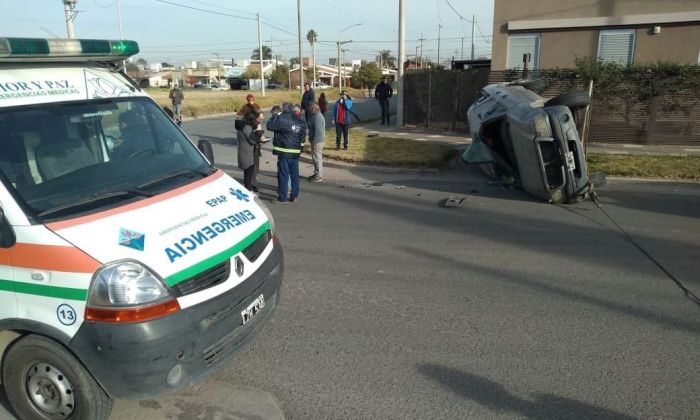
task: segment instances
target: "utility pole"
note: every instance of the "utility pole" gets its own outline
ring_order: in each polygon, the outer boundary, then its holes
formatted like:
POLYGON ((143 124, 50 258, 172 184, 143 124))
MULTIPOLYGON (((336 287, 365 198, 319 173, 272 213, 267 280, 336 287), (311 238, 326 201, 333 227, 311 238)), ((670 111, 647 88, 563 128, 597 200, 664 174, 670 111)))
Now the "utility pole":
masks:
POLYGON ((399 55, 399 61, 397 77, 398 79, 397 91, 398 95, 397 108, 397 116, 396 120, 398 126, 404 126, 404 70, 405 52, 404 48, 405 40, 405 0, 399 0, 399 43, 398 47, 399 55))
POLYGON ((464 57, 464 37, 461 37, 461 58, 463 61, 464 57))
POLYGON ((440 23, 439 26, 438 38, 437 57, 437 65, 439 69, 440 63, 440 52, 441 34, 441 29, 442 25, 440 23))
POLYGON ((67 29, 67 34, 68 38, 76 38, 75 33, 73 25, 73 22, 78 13, 74 11, 78 0, 63 0, 65 17, 67 29))
POLYGON ((421 38, 419 39, 421 43, 420 44, 420 55, 421 59, 420 66, 421 70, 423 67, 423 42, 425 39, 423 38, 423 34, 421 34, 421 38))
POLYGON ((262 96, 265 97, 264 75, 264 71, 263 62, 264 55, 262 47, 262 40, 261 29, 260 14, 257 14, 257 18, 258 40, 259 47, 260 69, 260 79, 262 92, 262 96))
POLYGON ((301 9, 300 0, 297 0, 297 13, 298 35, 298 47, 300 71, 300 92, 303 93, 304 78, 303 67, 302 43, 301 24, 301 9))
POLYGON ((472 23, 471 42, 471 59, 474 60, 475 44, 474 45, 475 25, 475 15, 473 15, 472 18, 472 23))
POLYGON ((342 91, 343 80, 341 74, 341 56, 340 52, 341 52, 340 46, 344 44, 346 44, 352 42, 352 40, 347 40, 349 41, 337 41, 337 61, 338 77, 339 83, 338 81, 339 92, 342 91))
POLYGON ((213 54, 216 58, 217 74, 217 84, 220 84, 220 62, 219 58, 220 54, 215 52, 211 54, 213 54))
POLYGON ((120 5, 119 0, 116 0, 117 12, 118 16, 119 34, 120 39, 123 39, 122 24, 121 18, 120 5))

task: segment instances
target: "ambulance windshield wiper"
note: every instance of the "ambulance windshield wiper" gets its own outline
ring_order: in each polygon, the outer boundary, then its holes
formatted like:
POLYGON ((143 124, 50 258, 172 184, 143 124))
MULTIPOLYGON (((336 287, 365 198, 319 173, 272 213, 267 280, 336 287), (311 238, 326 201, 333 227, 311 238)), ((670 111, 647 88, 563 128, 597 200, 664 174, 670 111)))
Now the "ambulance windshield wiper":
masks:
POLYGON ((74 201, 50 208, 38 213, 38 217, 43 217, 62 213, 71 210, 77 210, 86 207, 93 207, 95 203, 102 201, 138 196, 151 197, 155 194, 136 188, 126 188, 97 193, 77 201, 74 201))
POLYGON ((137 187, 138 189, 142 189, 176 178, 184 176, 187 177, 192 178, 195 176, 199 176, 202 178, 209 176, 211 172, 188 168, 171 172, 142 184, 137 187))

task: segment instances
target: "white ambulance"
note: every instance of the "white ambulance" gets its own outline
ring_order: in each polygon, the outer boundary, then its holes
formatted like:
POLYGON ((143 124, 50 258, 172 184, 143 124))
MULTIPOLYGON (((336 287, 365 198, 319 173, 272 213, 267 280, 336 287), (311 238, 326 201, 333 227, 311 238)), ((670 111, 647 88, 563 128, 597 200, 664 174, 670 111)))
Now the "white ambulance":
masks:
POLYGON ((264 204, 227 174, 211 165, 157 104, 119 70, 123 60, 139 51, 134 41, 75 40, 0 38, 0 381, 17 416, 22 419, 104 419, 109 416, 113 398, 139 399, 187 386, 217 369, 264 325, 276 307, 283 274, 283 257, 271 214, 264 204))

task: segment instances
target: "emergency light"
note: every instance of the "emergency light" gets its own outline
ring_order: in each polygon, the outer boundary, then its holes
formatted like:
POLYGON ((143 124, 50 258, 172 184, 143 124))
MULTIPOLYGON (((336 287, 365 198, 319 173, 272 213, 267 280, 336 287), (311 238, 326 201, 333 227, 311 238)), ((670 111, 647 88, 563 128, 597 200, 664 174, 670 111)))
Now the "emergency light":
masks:
POLYGON ((138 42, 128 40, 103 40, 81 39, 54 39, 32 38, 0 38, 0 61, 28 61, 34 59, 57 61, 65 61, 69 59, 73 61, 115 61, 122 60, 139 52, 138 42))

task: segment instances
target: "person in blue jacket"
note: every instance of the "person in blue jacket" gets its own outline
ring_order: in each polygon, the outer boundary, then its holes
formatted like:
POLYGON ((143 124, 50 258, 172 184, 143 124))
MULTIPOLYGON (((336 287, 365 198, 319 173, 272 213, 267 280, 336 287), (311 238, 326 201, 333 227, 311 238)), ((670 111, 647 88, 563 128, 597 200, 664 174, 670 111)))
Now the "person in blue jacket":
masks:
POLYGON ((343 149, 348 150, 348 140, 349 128, 351 120, 351 114, 350 110, 352 107, 352 100, 344 89, 341 93, 340 98, 334 103, 332 124, 335 124, 336 132, 336 150, 340 149, 341 132, 343 136, 343 149))
POLYGON ((306 122, 301 116, 301 109, 299 105, 293 105, 289 110, 279 113, 279 106, 272 109, 273 116, 266 124, 267 129, 273 132, 273 154, 278 156, 277 168, 278 194, 278 202, 297 202, 299 194, 299 158, 301 153, 306 132, 306 122), (288 183, 291 177, 291 192, 288 192, 288 183))

